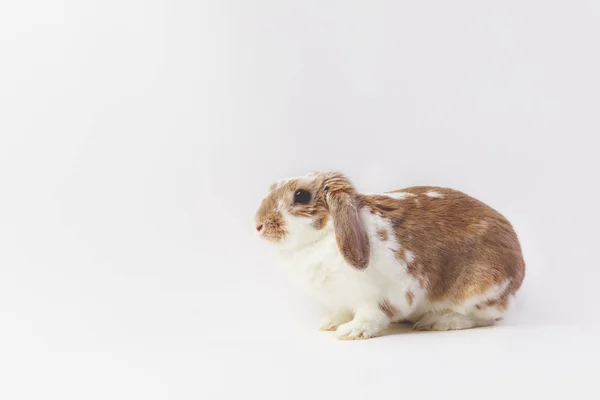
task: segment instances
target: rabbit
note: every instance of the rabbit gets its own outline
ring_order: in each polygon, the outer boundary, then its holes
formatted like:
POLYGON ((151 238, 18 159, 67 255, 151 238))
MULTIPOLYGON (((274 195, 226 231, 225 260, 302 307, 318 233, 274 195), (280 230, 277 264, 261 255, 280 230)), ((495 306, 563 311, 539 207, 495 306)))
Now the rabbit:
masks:
POLYGON ((360 194, 343 173, 334 171, 316 171, 300 177, 281 180, 271 185, 255 216, 256 230, 259 236, 274 246, 278 258, 309 292, 330 311, 320 330, 336 331, 336 338, 350 340, 378 337, 393 322, 409 322, 417 330, 458 330, 492 325, 501 318, 509 308, 525 276, 525 265, 520 244, 513 227, 505 217, 487 205, 459 191, 443 187, 417 186, 380 194, 360 194))

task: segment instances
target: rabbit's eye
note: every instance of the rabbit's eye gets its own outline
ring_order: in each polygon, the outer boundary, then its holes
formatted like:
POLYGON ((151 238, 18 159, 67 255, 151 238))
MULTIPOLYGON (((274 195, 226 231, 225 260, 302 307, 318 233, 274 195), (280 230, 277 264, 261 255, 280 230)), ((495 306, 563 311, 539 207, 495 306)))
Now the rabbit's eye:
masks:
POLYGON ((311 193, 305 190, 297 190, 294 195, 294 203, 297 204, 307 204, 309 203, 311 199, 311 193))

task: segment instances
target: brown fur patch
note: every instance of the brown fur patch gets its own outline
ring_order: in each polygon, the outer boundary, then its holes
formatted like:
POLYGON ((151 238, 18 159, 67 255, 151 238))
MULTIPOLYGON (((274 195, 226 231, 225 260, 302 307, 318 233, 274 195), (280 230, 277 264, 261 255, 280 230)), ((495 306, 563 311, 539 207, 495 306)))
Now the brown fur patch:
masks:
MULTIPOLYGON (((418 280, 421 288, 425 288, 427 281, 427 277, 424 270, 423 266, 421 264, 413 263, 407 263, 407 269, 408 273, 412 275, 413 277, 414 278, 418 280)), ((404 259, 403 256, 402 259, 404 259)))
POLYGON ((389 318, 392 319, 397 313, 398 312, 396 308, 386 299, 383 300, 383 301, 379 303, 379 307, 382 312, 389 318))
MULTIPOLYGON (((403 199, 396 199, 383 195, 360 195, 360 206, 365 207, 391 221, 396 238, 402 248, 410 249, 415 255, 419 263, 408 263, 408 272, 426 288, 431 301, 446 300, 459 303, 470 296, 483 293, 492 286, 500 284, 511 278, 510 285, 499 300, 499 304, 505 304, 508 296, 518 290, 523 280, 525 267, 518 239, 510 223, 498 212, 481 202, 461 192, 445 188, 421 186, 401 190, 418 196, 419 204, 413 201, 414 197, 403 199), (435 198, 425 195, 431 189, 443 195, 435 198)), ((404 252, 398 252, 397 257, 404 260, 404 252)))
POLYGON ((409 306, 411 306, 413 303, 414 295, 411 291, 407 291, 409 292, 406 292, 406 299, 409 306))
POLYGON ((384 229, 379 229, 377 232, 377 234, 378 238, 382 241, 387 241, 388 237, 388 234, 386 230, 384 229))
MULTIPOLYGON (((324 228, 329 220, 329 216, 328 214, 324 214, 322 215, 318 215, 316 219, 314 220, 312 225, 316 228, 314 229, 320 230, 324 228)), ((317 213, 314 214, 318 214, 318 211, 317 213)))
POLYGON ((358 269, 362 269, 367 267, 370 259, 370 244, 369 239, 362 225, 359 214, 359 208, 357 204, 357 195, 350 183, 342 176, 336 176, 325 181, 325 189, 327 192, 327 202, 333 222, 337 244, 344 258, 349 264, 358 269))
POLYGON ((506 310, 508 306, 509 301, 508 298, 510 294, 505 291, 497 298, 488 300, 485 302, 481 304, 476 306, 480 309, 486 307, 496 307, 501 310, 506 310))
POLYGON ((281 240, 286 233, 285 226, 285 222, 280 212, 276 211, 273 211, 266 217, 262 219, 263 230, 263 236, 269 240, 276 241, 281 240))

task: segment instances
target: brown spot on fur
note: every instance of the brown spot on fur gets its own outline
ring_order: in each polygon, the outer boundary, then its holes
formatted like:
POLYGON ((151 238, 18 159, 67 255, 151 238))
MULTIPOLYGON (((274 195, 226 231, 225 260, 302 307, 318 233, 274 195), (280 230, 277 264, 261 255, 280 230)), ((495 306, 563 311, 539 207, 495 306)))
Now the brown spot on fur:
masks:
POLYGON ((481 304, 475 306, 479 309, 487 307, 496 307, 499 309, 503 311, 507 309, 508 307, 509 301, 509 297, 510 293, 507 292, 508 288, 499 296, 501 297, 490 299, 481 304))
MULTIPOLYGON (((413 276, 413 278, 417 279, 419 283, 421 288, 425 288, 426 282, 427 282, 427 278, 425 274, 423 266, 420 264, 411 263, 407 263, 407 271, 409 274, 413 276)), ((404 259, 403 256, 402 259, 404 259)))
POLYGON ((314 220, 312 225, 316 228, 315 229, 319 230, 323 229, 329 220, 329 217, 326 213, 325 215, 321 215, 319 216, 314 220))
POLYGON ((397 313, 398 312, 396 308, 386 299, 383 300, 383 301, 379 303, 379 307, 382 312, 389 318, 392 319, 397 313))
MULTIPOLYGON (((407 264, 408 273, 420 282, 421 286, 426 288, 430 301, 446 300, 459 303, 470 296, 483 293, 489 288, 503 283, 510 279, 511 283, 498 301, 498 306, 505 306, 507 297, 519 289, 524 278, 525 266, 519 241, 510 223, 498 212, 481 202, 461 192, 445 188, 421 186, 401 190, 418 196, 419 203, 377 195, 360 195, 360 206, 369 208, 391 222, 395 236, 402 248, 409 248, 419 260, 419 264, 411 263, 407 264), (433 198, 424 194, 431 190, 440 193, 442 197, 433 198)), ((404 260, 404 254, 399 252, 395 255, 404 260)))
POLYGON ((411 291, 407 291, 406 294, 406 299, 409 306, 411 306, 413 303, 414 295, 411 291))
POLYGON ((377 234, 378 238, 382 241, 387 241, 388 237, 388 234, 386 230, 384 229, 379 229, 377 232, 377 234))

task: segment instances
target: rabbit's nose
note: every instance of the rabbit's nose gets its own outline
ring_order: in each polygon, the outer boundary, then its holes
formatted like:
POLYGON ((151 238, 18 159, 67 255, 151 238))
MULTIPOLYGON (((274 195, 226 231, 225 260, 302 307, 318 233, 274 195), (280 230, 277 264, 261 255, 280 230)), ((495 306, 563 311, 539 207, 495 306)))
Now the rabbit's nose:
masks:
POLYGON ((259 233, 262 229, 263 227, 263 224, 261 224, 257 226, 256 229, 259 233))

